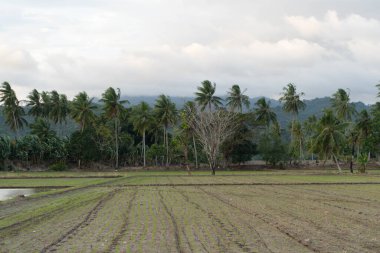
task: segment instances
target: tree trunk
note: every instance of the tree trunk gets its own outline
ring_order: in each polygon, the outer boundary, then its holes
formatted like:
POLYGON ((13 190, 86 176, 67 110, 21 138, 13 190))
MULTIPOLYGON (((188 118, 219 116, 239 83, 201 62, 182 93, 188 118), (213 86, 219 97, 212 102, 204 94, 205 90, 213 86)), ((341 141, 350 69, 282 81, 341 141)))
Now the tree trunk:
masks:
POLYGON ((118 147, 118 121, 116 117, 115 120, 115 154, 116 158, 115 169, 118 169, 119 161, 118 162, 119 157, 117 156, 119 156, 118 147))
POLYGON ((145 169, 146 165, 146 152, 145 137, 145 129, 143 132, 143 166, 145 169))
POLYGON ((335 155, 333 153, 333 157, 335 161, 338 168, 339 173, 342 173, 341 166, 340 168, 339 162, 335 155))
POLYGON ((195 158, 195 164, 197 169, 199 168, 198 165, 198 158, 196 144, 194 135, 192 136, 193 138, 194 154, 195 158))
POLYGON ((169 165, 169 153, 168 138, 168 132, 166 129, 165 133, 166 131, 166 167, 170 166, 169 165))
POLYGON ((352 154, 351 152, 352 155, 350 163, 350 172, 353 173, 353 164, 355 153, 355 142, 353 142, 352 145, 352 151, 351 149, 352 154))
POLYGON ((184 148, 184 162, 189 176, 191 176, 191 173, 188 160, 188 147, 185 143, 184 148))

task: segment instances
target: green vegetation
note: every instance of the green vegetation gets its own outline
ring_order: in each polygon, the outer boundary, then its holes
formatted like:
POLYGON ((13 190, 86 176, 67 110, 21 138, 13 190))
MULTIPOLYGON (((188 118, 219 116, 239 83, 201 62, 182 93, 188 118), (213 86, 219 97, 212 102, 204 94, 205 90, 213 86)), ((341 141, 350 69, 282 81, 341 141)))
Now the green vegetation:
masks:
POLYGON ((341 173, 342 166, 350 162, 350 172, 354 173, 354 165, 363 172, 365 167, 360 154, 369 154, 366 164, 379 158, 380 150, 380 101, 369 110, 356 111, 355 105, 350 102, 350 93, 340 88, 332 95, 329 108, 302 121, 299 115, 307 108, 303 99, 304 93, 298 91, 296 86, 290 83, 284 87, 280 101, 284 112, 289 114, 292 118, 289 126, 282 124, 275 110, 265 98, 261 98, 251 107, 249 98, 237 83, 228 90, 225 99, 216 95, 216 84, 206 79, 197 89, 194 101, 189 101, 179 109, 169 96, 159 95, 152 109, 146 101, 132 107, 122 98, 121 91, 110 87, 104 92, 97 103, 83 91, 69 101, 66 96, 54 90, 49 92, 32 90, 27 98, 26 107, 22 107, 10 83, 4 82, 0 90, 0 100, 2 112, 9 127, 15 132, 15 136, 0 135, 0 170, 27 170, 40 167, 52 170, 92 168, 96 165, 101 168, 114 168, 134 166, 163 166, 167 168, 172 165, 185 167, 190 175, 192 168, 209 167, 214 175, 218 168, 228 169, 232 165, 244 163, 253 159, 263 160, 268 164, 282 167, 304 165, 311 160, 320 162, 333 161, 341 173), (76 122, 78 126, 76 130, 65 136, 68 121, 76 122), (34 119, 27 125, 26 117, 34 119), (24 127, 24 132, 19 133, 24 127))

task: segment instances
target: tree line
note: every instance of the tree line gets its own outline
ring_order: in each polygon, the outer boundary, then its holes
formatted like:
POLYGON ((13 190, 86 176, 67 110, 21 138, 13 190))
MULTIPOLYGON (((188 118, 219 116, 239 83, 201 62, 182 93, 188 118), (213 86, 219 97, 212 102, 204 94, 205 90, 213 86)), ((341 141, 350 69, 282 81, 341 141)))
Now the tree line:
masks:
POLYGON ((364 172, 367 164, 371 157, 378 157, 380 152, 380 101, 373 105, 370 111, 365 110, 357 112, 350 100, 350 92, 339 88, 331 97, 331 106, 324 111, 322 117, 311 116, 302 123, 298 118, 299 112, 306 108, 303 98, 304 92, 298 92, 296 86, 290 83, 283 88, 280 100, 283 110, 293 116, 289 126, 280 126, 277 120, 277 116, 267 99, 261 97, 254 105, 250 105, 249 98, 239 85, 235 84, 228 90, 226 100, 216 95, 216 84, 205 79, 197 88, 194 100, 186 102, 183 108, 177 108, 169 96, 159 95, 153 107, 144 101, 134 106, 130 106, 128 101, 122 99, 120 90, 110 87, 104 91, 99 101, 95 103, 84 91, 79 93, 70 102, 66 96, 54 90, 40 92, 35 89, 30 92, 26 100, 19 100, 9 82, 2 83, 0 90, 0 104, 6 124, 15 134, 15 138, 0 134, 0 169, 12 169, 17 163, 27 167, 42 164, 49 164, 51 169, 64 169, 67 165, 76 163, 78 167, 89 166, 95 163, 112 165, 116 170, 120 166, 157 166, 184 165, 189 171, 192 167, 199 168, 201 164, 208 164, 214 175, 216 168, 250 161, 254 155, 272 165, 301 164, 312 161, 324 163, 328 160, 334 161, 340 172, 342 162, 348 163, 352 173, 354 164, 360 164, 359 170, 364 172), (68 121, 74 121, 78 128, 67 136, 63 136, 56 131, 66 129, 68 121), (19 131, 24 128, 29 128, 28 133, 20 136, 19 131), (27 123, 26 116, 33 117, 33 122, 27 123))

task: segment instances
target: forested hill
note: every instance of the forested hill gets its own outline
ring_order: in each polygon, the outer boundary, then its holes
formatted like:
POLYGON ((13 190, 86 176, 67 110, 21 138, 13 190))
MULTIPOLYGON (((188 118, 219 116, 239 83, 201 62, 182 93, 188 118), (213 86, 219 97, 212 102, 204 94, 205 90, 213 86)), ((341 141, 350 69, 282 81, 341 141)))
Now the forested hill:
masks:
MULTIPOLYGON (((325 97, 323 98, 317 98, 310 100, 305 100, 306 105, 306 109, 300 112, 299 117, 300 120, 303 121, 312 115, 316 115, 318 117, 322 115, 324 109, 330 107, 330 97, 325 97)), ((291 120, 291 116, 283 111, 278 100, 270 99, 271 105, 274 109, 276 113, 282 128, 285 128, 291 120)), ((146 101, 149 105, 154 106, 155 101, 157 98, 157 96, 138 96, 134 97, 123 97, 123 99, 127 99, 130 103, 129 106, 135 105, 142 101, 146 101)), ((0 135, 5 134, 11 134, 8 127, 6 125, 2 113, 2 108, 0 105, 0 135)), ((171 97, 172 101, 177 105, 177 108, 181 108, 186 101, 195 99, 191 97, 171 97)), ((355 104, 357 112, 371 107, 361 102, 357 102, 355 104)), ((65 128, 70 132, 76 128, 75 123, 70 120, 65 128)), ((259 98, 259 97, 250 99, 251 107, 253 107, 255 103, 259 98)), ((27 117, 27 121, 34 120, 30 117, 27 117)))

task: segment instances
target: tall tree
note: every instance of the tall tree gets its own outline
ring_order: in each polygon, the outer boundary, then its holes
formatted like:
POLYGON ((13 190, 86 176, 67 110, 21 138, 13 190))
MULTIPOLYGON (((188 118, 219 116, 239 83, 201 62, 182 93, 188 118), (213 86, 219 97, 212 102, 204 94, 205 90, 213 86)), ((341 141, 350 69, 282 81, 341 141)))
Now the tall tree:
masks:
POLYGON ((380 83, 375 86, 379 89, 378 95, 377 93, 377 97, 380 97, 380 83))
POLYGON ((37 118, 35 122, 31 124, 30 123, 31 134, 38 136, 40 139, 44 141, 55 136, 57 136, 56 135, 55 131, 51 130, 49 122, 46 120, 41 118, 37 118))
POLYGON ((294 84, 290 83, 285 87, 283 89, 282 97, 280 98, 280 102, 283 103, 283 110, 286 112, 291 113, 293 117, 293 121, 297 119, 299 112, 299 111, 304 110, 306 106, 304 102, 300 98, 305 95, 304 94, 303 92, 299 93, 297 93, 296 87, 294 84))
POLYGON ((48 118, 50 117, 51 103, 51 96, 49 92, 43 91, 40 94, 42 102, 42 116, 46 118, 48 118))
POLYGON ((135 130, 139 132, 142 136, 143 140, 143 165, 145 168, 146 164, 146 132, 150 126, 151 126, 153 121, 153 117, 151 109, 149 105, 145 102, 142 102, 136 106, 132 108, 131 118, 130 119, 133 125, 135 130))
POLYGON ((335 116, 331 110, 327 110, 324 114, 320 120, 317 135, 314 142, 313 148, 314 152, 318 153, 321 157, 325 159, 325 162, 328 158, 332 157, 336 164, 338 168, 339 172, 342 172, 337 158, 341 151, 344 146, 346 139, 344 132, 347 126, 347 123, 343 123, 335 116))
POLYGON ((312 150, 312 149, 314 138, 313 138, 316 134, 318 121, 315 115, 311 115, 313 116, 309 116, 303 123, 303 131, 305 138, 306 142, 307 150, 311 151, 311 156, 312 162, 314 159, 314 154, 312 150))
POLYGON ((89 98, 86 92, 81 92, 77 95, 76 95, 70 105, 70 112, 71 116, 75 122, 77 122, 80 126, 80 130, 82 133, 84 129, 95 119, 95 115, 94 110, 96 109, 96 105, 93 104, 93 98, 89 98))
POLYGON ((14 131, 17 137, 18 133, 18 129, 24 128, 22 127, 27 124, 27 122, 24 118, 25 114, 25 112, 21 105, 20 107, 20 102, 17 98, 16 94, 8 82, 3 82, 1 87, 0 90, 0 100, 3 104, 3 111, 5 118, 6 123, 9 125, 10 129, 14 131))
POLYGON ((271 123, 274 124, 278 123, 277 122, 277 116, 276 114, 270 106, 270 101, 267 102, 265 98, 263 97, 262 97, 255 103, 256 107, 254 110, 255 120, 265 125, 267 128, 268 129, 271 123))
POLYGON ((334 110, 338 119, 345 121, 348 121, 352 119, 352 116, 356 114, 356 111, 354 105, 350 103, 350 99, 349 94, 343 89, 338 89, 338 91, 337 92, 333 94, 333 97, 331 101, 332 107, 334 110))
POLYGON ((249 97, 243 93, 245 93, 245 91, 242 92, 239 85, 235 84, 234 84, 228 92, 228 96, 226 100, 227 102, 227 106, 233 111, 237 110, 238 112, 242 113, 243 107, 244 106, 248 109, 250 105, 249 97))
POLYGON ((125 110, 124 104, 129 103, 128 100, 121 100, 121 96, 120 89, 115 90, 114 88, 110 87, 102 94, 102 98, 100 101, 104 103, 103 108, 103 110, 107 118, 112 119, 114 122, 115 145, 115 168, 117 169, 119 166, 119 160, 118 162, 119 154, 118 146, 119 147, 118 141, 120 128, 120 120, 125 110))
POLYGON ((28 114, 31 115, 36 118, 41 117, 43 113, 43 105, 41 101, 41 97, 39 92, 35 89, 33 89, 32 92, 30 92, 27 98, 28 100, 27 106, 30 107, 28 114))
POLYGON ((201 108, 202 112, 207 106, 209 108, 209 112, 211 112, 213 105, 216 109, 222 105, 222 99, 219 97, 214 95, 216 90, 216 85, 214 82, 213 84, 208 80, 206 80, 201 83, 201 86, 197 87, 198 91, 198 92, 195 93, 196 97, 195 100, 201 108))
POLYGON ((195 164, 196 168, 199 168, 198 160, 198 156, 197 147, 196 143, 194 130, 190 121, 194 119, 190 116, 193 115, 195 112, 196 114, 196 106, 194 102, 192 101, 187 101, 184 106, 183 111, 183 115, 182 119, 185 123, 186 128, 187 128, 192 131, 191 132, 193 144, 194 154, 195 160, 195 164))
MULTIPOLYGON (((291 83, 290 83, 285 87, 283 89, 282 97, 280 98, 280 102, 283 103, 283 110, 286 112, 291 113, 293 117, 291 125, 291 135, 293 143, 295 140, 293 139, 297 136, 294 136, 296 123, 298 116, 300 110, 304 110, 306 106, 304 102, 301 99, 301 97, 304 96, 304 92, 298 93, 295 85, 291 83)), ((302 159, 302 144, 301 142, 300 149, 300 159, 302 159)))
POLYGON ((164 95, 160 95, 156 101, 155 106, 155 113, 158 120, 161 125, 163 126, 164 130, 164 144, 166 147, 166 166, 170 165, 169 164, 169 153, 168 128, 176 123, 178 118, 178 112, 175 105, 176 104, 171 101, 170 97, 164 95))

